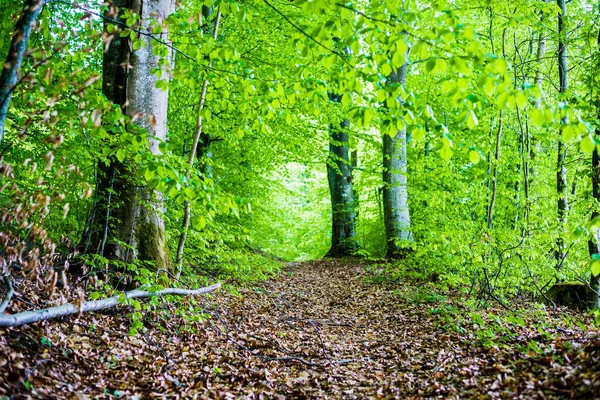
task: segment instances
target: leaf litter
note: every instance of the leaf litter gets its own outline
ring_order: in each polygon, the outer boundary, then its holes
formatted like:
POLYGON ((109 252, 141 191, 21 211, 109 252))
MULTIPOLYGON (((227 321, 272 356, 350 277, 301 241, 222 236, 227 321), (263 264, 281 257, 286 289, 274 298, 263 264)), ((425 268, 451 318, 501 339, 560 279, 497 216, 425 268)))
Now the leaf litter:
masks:
POLYGON ((532 303, 518 304, 520 311, 510 312, 499 307, 476 311, 465 305, 464 296, 451 293, 439 294, 431 284, 423 282, 402 282, 391 284, 372 284, 360 260, 326 260, 288 264, 287 271, 274 279, 231 293, 222 290, 214 295, 198 298, 209 318, 200 322, 185 318, 168 301, 144 315, 144 328, 135 337, 128 334, 130 325, 126 307, 21 327, 0 330, 0 398, 116 398, 131 399, 154 398, 345 398, 464 398, 485 399, 508 398, 538 399, 555 398, 600 398, 600 382, 597 371, 600 360, 600 335, 587 314, 565 308, 546 310, 532 303))

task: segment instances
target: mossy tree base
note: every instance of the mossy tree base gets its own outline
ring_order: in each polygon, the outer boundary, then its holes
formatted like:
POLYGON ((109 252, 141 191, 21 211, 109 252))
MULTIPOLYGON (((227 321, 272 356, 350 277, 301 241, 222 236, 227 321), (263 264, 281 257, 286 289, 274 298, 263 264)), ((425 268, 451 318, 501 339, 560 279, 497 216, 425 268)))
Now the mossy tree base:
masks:
POLYGON ((552 286, 545 294, 546 298, 545 300, 551 300, 555 305, 570 306, 577 306, 583 308, 596 308, 598 295, 590 286, 578 281, 572 281, 570 282, 559 282, 552 286))

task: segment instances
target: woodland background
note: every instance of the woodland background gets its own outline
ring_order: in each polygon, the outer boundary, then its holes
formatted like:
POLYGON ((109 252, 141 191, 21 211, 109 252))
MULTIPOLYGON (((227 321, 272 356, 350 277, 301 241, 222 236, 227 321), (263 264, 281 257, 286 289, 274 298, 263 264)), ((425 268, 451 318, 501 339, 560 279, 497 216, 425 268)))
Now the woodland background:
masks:
POLYGON ((404 1, 341 3, 333 1, 162 1, 108 3, 29 0, 25 2, 2 0, 0 50, 8 58, 2 76, 0 153, 2 165, 0 266, 7 280, 26 278, 60 304, 69 298, 98 298, 117 287, 146 285, 158 290, 174 277, 196 286, 213 279, 247 283, 276 271, 282 261, 355 254, 377 260, 387 256, 400 261, 380 266, 383 281, 403 276, 426 278, 503 303, 514 296, 538 297, 556 282, 577 281, 594 289, 597 281, 589 275, 600 271, 596 234, 598 226, 598 77, 599 47, 598 5, 580 1, 566 2, 404 1), (17 46, 30 28, 26 50, 17 46), (87 286, 76 294, 74 281, 87 286))

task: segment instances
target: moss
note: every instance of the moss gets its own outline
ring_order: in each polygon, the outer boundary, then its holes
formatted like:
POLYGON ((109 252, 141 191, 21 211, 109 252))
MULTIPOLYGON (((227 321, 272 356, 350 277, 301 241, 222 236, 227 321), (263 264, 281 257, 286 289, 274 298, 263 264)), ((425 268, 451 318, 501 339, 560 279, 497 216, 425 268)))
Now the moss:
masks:
POLYGON ((559 282, 552 286, 546 293, 546 297, 551 300, 557 305, 576 305, 582 307, 586 307, 593 298, 593 291, 588 286, 581 282, 577 281, 572 281, 570 282, 559 282))
POLYGON ((166 236, 164 228, 159 224, 155 223, 152 220, 143 222, 138 231, 138 242, 139 240, 138 255, 139 259, 152 262, 157 270, 161 269, 171 272, 173 266, 166 240, 166 236))

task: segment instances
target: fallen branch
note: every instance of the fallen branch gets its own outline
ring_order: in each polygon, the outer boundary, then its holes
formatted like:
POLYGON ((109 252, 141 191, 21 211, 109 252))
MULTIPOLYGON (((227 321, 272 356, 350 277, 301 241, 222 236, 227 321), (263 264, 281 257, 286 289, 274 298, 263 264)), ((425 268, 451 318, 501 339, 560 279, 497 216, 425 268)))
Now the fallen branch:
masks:
POLYGON ((50 319, 91 311, 97 311, 113 307, 119 305, 124 294, 125 299, 142 298, 166 295, 170 294, 172 295, 187 296, 203 294, 213 291, 219 288, 222 284, 218 283, 217 284, 195 290, 191 290, 176 288, 168 288, 155 292, 136 290, 130 291, 120 295, 100 300, 91 301, 80 304, 72 303, 40 310, 28 311, 10 315, 0 315, 0 327, 13 327, 50 319))

